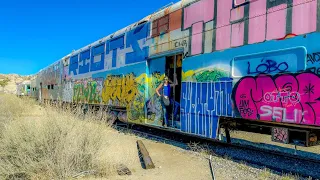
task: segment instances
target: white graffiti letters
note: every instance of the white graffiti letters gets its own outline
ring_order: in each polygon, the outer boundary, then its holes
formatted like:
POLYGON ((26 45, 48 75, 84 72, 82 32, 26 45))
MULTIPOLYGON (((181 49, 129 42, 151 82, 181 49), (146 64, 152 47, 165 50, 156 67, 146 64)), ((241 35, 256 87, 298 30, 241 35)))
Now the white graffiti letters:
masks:
POLYGON ((288 112, 286 108, 278 107, 274 107, 266 105, 264 105, 260 107, 260 116, 263 120, 264 117, 269 117, 271 116, 273 120, 279 120, 279 119, 283 122, 294 123, 292 122, 300 123, 299 120, 308 112, 306 111, 302 111, 298 109, 294 109, 293 112, 294 112, 293 115, 288 112), (289 117, 290 115, 292 116, 290 117, 289 117))
POLYGON ((301 97, 299 93, 297 92, 268 92, 264 94, 264 101, 268 103, 274 102, 272 103, 281 102, 287 104, 289 102, 294 105, 295 105, 300 102, 301 97))

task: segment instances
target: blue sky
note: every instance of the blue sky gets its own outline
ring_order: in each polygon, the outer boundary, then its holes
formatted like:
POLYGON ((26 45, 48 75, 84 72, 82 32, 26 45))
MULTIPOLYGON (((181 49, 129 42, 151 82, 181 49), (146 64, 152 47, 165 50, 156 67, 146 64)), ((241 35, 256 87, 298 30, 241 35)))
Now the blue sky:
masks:
POLYGON ((41 69, 58 60, 69 53, 74 49, 78 49, 122 28, 139 20, 171 2, 177 2, 177 0, 94 0, 56 0, 52 1, 38 0, 13 0, 11 1, 5 0, 1 2, 0 11, 0 73, 8 74, 9 73, 15 73, 23 75, 33 74, 37 72, 41 69))

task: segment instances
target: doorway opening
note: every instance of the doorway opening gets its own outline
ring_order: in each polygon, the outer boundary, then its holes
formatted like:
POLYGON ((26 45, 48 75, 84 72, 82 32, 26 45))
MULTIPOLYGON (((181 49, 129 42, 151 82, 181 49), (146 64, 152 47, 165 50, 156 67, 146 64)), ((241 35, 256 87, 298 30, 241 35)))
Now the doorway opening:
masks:
POLYGON ((180 129, 180 105, 181 91, 182 71, 182 54, 177 54, 179 55, 168 56, 166 57, 165 74, 174 84, 175 82, 175 75, 177 78, 177 85, 173 86, 171 92, 171 96, 174 101, 171 105, 170 111, 168 112, 169 122, 168 126, 173 128, 177 128, 180 129))

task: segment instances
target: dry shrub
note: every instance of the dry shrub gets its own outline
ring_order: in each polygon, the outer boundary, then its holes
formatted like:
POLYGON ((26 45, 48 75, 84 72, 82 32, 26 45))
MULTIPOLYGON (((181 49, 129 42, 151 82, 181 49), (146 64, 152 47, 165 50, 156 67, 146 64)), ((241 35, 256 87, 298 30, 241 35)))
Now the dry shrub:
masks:
POLYGON ((94 113, 89 113, 84 117, 80 111, 77 113, 60 110, 58 111, 51 107, 46 107, 36 116, 30 115, 35 111, 29 109, 40 109, 40 107, 30 100, 21 99, 9 96, 4 96, 0 95, 0 101, 4 101, 8 104, 0 108, 0 113, 6 113, 6 121, 2 122, 2 126, 0 136, 0 180, 17 174, 25 176, 32 179, 63 179, 73 177, 85 172, 101 177, 109 176, 115 173, 115 169, 120 163, 129 166, 135 161, 136 151, 124 148, 127 142, 120 141, 120 134, 114 132, 106 122, 108 118, 107 114, 101 117, 103 121, 97 121, 97 117, 94 113), (29 111, 29 115, 25 116, 26 110, 29 111))
POLYGON ((19 98, 16 96, 9 94, 0 94, 0 116, 1 116, 3 120, 5 116, 7 118, 9 117, 15 119, 17 119, 23 116, 32 115, 34 106, 36 104, 35 101, 25 97, 19 98))

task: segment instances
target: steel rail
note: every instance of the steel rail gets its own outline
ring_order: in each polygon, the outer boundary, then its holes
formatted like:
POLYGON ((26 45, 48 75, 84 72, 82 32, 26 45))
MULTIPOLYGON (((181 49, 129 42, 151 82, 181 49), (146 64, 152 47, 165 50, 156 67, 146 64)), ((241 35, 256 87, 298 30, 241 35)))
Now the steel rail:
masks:
MULTIPOLYGON (((317 164, 320 168, 320 160, 308 158, 303 157, 298 155, 294 155, 277 151, 260 148, 246 145, 228 143, 220 141, 212 140, 200 137, 191 136, 188 134, 181 134, 176 132, 170 131, 166 131, 166 129, 162 129, 141 125, 133 125, 140 128, 139 129, 130 127, 124 127, 117 125, 112 126, 118 130, 124 132, 130 132, 138 136, 148 139, 165 143, 169 143, 173 145, 177 146, 186 150, 192 150, 188 144, 189 144, 191 140, 194 142, 199 142, 200 145, 209 144, 209 150, 213 150, 213 147, 221 146, 225 148, 235 148, 244 151, 252 151, 263 154, 263 156, 274 156, 285 159, 290 160, 296 160, 301 161, 307 163, 311 162, 317 164), (181 141, 174 139, 183 135, 181 141), (148 132, 144 129, 152 129, 153 133, 148 132)), ((243 162, 263 168, 264 167, 269 169, 279 174, 285 173, 297 175, 304 178, 308 178, 312 177, 313 178, 320 179, 320 176, 316 176, 307 172, 301 173, 303 172, 294 171, 277 167, 276 164, 274 166, 266 164, 265 163, 234 156, 229 157, 226 153, 222 154, 214 153, 214 155, 218 157, 225 158, 225 154, 226 155, 236 162, 243 162)))

